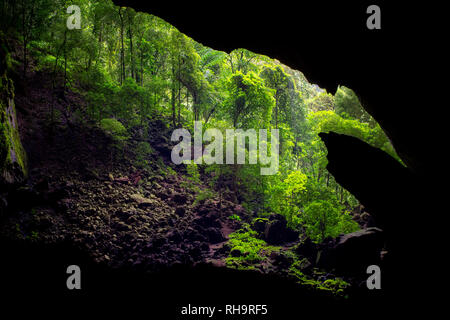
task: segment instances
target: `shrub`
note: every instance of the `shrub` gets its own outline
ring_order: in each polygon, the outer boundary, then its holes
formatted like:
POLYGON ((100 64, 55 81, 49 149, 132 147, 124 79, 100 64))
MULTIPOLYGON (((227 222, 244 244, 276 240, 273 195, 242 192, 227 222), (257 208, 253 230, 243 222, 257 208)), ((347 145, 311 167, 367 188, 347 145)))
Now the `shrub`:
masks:
POLYGON ((197 164, 192 162, 193 163, 187 164, 186 165, 186 169, 188 177, 189 180, 195 183, 200 183, 200 174, 198 170, 197 164))
POLYGON ((307 234, 313 241, 320 243, 328 236, 335 237, 343 233, 349 233, 358 230, 359 228, 358 224, 352 220, 348 213, 341 213, 341 208, 335 206, 329 201, 313 201, 306 206, 303 213, 302 218, 307 234))
POLYGON ((149 143, 142 141, 137 144, 135 152, 136 152, 135 159, 135 164, 139 167, 147 167, 148 165, 147 157, 153 153, 153 149, 151 147, 149 143))
POLYGON ((256 263, 262 261, 264 257, 259 253, 263 248, 267 246, 266 241, 256 238, 257 233, 249 228, 243 228, 229 235, 230 256, 226 259, 227 265, 232 266, 236 265, 240 265, 244 262, 251 263, 256 263))
POLYGON ((257 238, 257 232, 251 229, 248 224, 244 224, 242 228, 229 235, 229 239, 230 254, 226 259, 226 263, 228 267, 240 269, 255 269, 255 266, 264 260, 274 251, 279 249, 279 247, 270 246, 263 240, 257 238))
POLYGON ((235 214, 232 215, 228 217, 230 218, 228 219, 233 220, 240 221, 242 220, 240 216, 235 214))
POLYGON ((101 120, 100 125, 102 129, 116 141, 123 141, 127 139, 128 137, 127 129, 122 125, 122 123, 117 120, 113 118, 107 118, 101 120))

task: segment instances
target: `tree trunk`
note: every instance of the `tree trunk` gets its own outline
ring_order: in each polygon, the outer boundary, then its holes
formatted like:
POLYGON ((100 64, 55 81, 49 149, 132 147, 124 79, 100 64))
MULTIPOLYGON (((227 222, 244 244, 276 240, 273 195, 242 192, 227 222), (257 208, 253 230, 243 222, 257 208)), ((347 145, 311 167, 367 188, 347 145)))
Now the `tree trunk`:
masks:
POLYGON ((171 96, 172 114, 172 120, 174 129, 176 126, 176 100, 175 93, 176 95, 175 80, 176 82, 175 75, 175 68, 172 64, 172 77, 171 96))
POLYGON ((125 81, 125 67, 124 48, 124 23, 122 14, 121 9, 122 11, 122 7, 119 7, 119 12, 118 10, 120 21, 120 28, 121 48, 121 64, 120 79, 120 83, 122 86, 124 79, 125 81))
POLYGON ((181 91, 182 87, 180 83, 179 82, 178 93, 178 126, 181 127, 181 91))
POLYGON ((275 103, 276 101, 275 110, 275 129, 278 129, 278 99, 279 101, 278 96, 278 91, 275 96, 275 103))
POLYGON ((131 19, 128 13, 128 35, 130 42, 130 54, 131 72, 131 77, 137 81, 137 80, 135 77, 135 72, 133 48, 133 35, 131 27, 131 19))
POLYGON ((65 31, 64 34, 64 50, 63 48, 64 56, 64 73, 63 90, 63 96, 65 95, 67 78, 67 41, 67 31, 65 31))
POLYGON ((143 85, 143 54, 141 50, 140 59, 140 81, 142 87, 143 85))

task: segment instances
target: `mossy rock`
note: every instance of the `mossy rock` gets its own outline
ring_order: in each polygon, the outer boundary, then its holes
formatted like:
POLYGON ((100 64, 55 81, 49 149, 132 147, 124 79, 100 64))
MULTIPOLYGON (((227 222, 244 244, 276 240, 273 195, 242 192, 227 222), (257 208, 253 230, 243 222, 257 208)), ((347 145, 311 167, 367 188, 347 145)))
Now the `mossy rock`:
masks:
POLYGON ((230 252, 230 256, 233 257, 239 257, 244 255, 244 254, 239 247, 235 247, 237 248, 232 248, 230 252))
MULTIPOLYGON (((26 154, 21 142, 19 134, 15 107, 14 100, 14 86, 12 80, 7 77, 8 64, 9 56, 5 46, 2 46, 0 50, 0 59, 1 63, 0 70, 0 155, 0 185, 17 184, 22 183, 27 176, 27 163, 26 154)), ((0 34, 0 42, 4 43, 3 35, 0 34)))
POLYGON ((261 234, 265 231, 266 226, 269 221, 269 219, 267 218, 262 218, 258 217, 260 218, 255 218, 252 222, 252 229, 256 231, 261 234))

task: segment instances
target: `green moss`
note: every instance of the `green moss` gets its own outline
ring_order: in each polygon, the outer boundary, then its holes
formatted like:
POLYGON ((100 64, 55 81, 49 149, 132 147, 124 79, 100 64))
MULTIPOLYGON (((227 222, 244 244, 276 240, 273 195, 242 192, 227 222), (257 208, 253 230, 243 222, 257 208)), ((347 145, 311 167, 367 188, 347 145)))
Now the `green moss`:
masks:
POLYGON ((38 240, 39 238, 39 233, 36 231, 32 231, 30 236, 29 237, 30 240, 34 242, 38 240))
POLYGON ((122 123, 117 120, 113 118, 105 118, 107 119, 102 119, 100 123, 101 128, 115 140, 120 141, 126 140, 128 137, 127 129, 124 127, 122 123))
POLYGON ((4 34, 0 32, 0 166, 1 182, 5 181, 9 183, 19 181, 26 177, 27 173, 27 163, 26 154, 21 143, 17 125, 16 112, 14 104, 14 86, 13 81, 6 75, 11 66, 11 59, 4 34))
POLYGON ((22 236, 22 233, 21 228, 19 224, 20 223, 16 223, 15 225, 15 229, 16 235, 18 238, 22 236))
POLYGON ((325 280, 322 284, 322 288, 324 288, 330 290, 337 295, 343 295, 346 289, 350 286, 347 282, 340 278, 334 278, 336 279, 331 279, 325 280))
MULTIPOLYGON (((15 150, 16 160, 25 176, 27 176, 28 172, 27 171, 27 160, 26 153, 22 145, 20 138, 19 132, 16 128, 11 132, 13 148, 15 150)), ((14 116, 16 113, 14 104, 12 107, 13 108, 13 112, 14 116)))
POLYGON ((263 240, 257 238, 257 233, 250 228, 248 224, 244 224, 242 228, 229 235, 230 240, 228 244, 230 248, 230 253, 226 260, 227 266, 239 269, 255 269, 257 265, 267 259, 272 252, 279 250, 279 247, 270 246, 263 240))
POLYGON ((7 181, 15 180, 11 176, 16 176, 19 170, 24 179, 27 175, 27 160, 25 152, 22 145, 17 127, 16 112, 13 97, 14 99, 14 87, 12 81, 4 73, 0 80, 2 84, 0 92, 0 167, 2 174, 7 181))
POLYGON ((166 173, 167 175, 171 175, 176 176, 176 172, 174 171, 172 167, 168 166, 166 166, 165 169, 166 169, 166 173))
POLYGON ((6 129, 3 123, 0 123, 0 162, 2 165, 1 169, 5 169, 3 167, 6 162, 6 159, 8 155, 9 147, 9 143, 7 135, 6 129))
POLYGON ((189 189, 194 190, 196 193, 195 200, 194 198, 193 206, 195 206, 199 203, 206 200, 213 199, 215 196, 216 195, 213 190, 212 190, 208 188, 201 188, 196 185, 192 185, 189 189))
POLYGON ((307 258, 298 259, 294 253, 293 255, 291 251, 291 253, 294 258, 294 262, 291 266, 291 268, 293 268, 296 270, 303 270, 311 264, 307 258))
POLYGON ((242 220, 240 216, 235 214, 234 214, 230 216, 229 215, 228 219, 237 221, 241 221, 242 220))
POLYGON ((253 218, 252 224, 260 222, 264 222, 263 223, 270 221, 269 220, 268 218, 259 217, 254 219, 253 218))
POLYGON ((141 168, 148 168, 149 166, 148 158, 152 153, 153 155, 154 151, 148 142, 143 141, 138 143, 135 149, 135 165, 141 168))
POLYGON ((322 282, 313 278, 323 274, 324 273, 314 269, 313 276, 304 275, 303 270, 305 259, 301 259, 293 263, 289 269, 289 273, 296 278, 299 284, 312 290, 317 290, 337 296, 341 297, 345 296, 346 290, 351 285, 345 281, 341 278, 337 277, 332 279, 328 279, 322 282))

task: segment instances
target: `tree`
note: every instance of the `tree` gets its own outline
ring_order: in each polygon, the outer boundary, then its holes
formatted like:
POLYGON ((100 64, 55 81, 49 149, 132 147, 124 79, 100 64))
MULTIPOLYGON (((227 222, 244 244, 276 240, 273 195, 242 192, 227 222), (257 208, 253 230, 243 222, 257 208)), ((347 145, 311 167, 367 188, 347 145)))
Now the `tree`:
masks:
POLYGON ((119 76, 121 86, 122 85, 124 81, 125 77, 125 57, 124 36, 124 27, 125 29, 124 22, 124 16, 122 12, 123 8, 119 7, 117 12, 119 17, 120 22, 119 27, 120 25, 120 42, 121 46, 120 53, 120 71, 119 76))
POLYGON ((274 104, 274 100, 269 89, 264 85, 264 81, 258 76, 252 72, 245 74, 238 72, 231 76, 227 84, 229 96, 224 103, 224 107, 228 116, 231 120, 232 124, 234 128, 267 128, 270 123, 272 109, 274 104))
POLYGON ((313 111, 315 112, 320 111, 333 111, 335 108, 335 99, 333 95, 329 93, 323 92, 320 93, 307 100, 308 108, 313 111))
POLYGON ((290 226, 294 228, 298 228, 298 221, 297 216, 301 209, 304 196, 306 190, 307 176, 299 170, 288 172, 285 177, 281 173, 275 176, 270 179, 266 195, 269 210, 275 212, 279 213, 285 216, 290 226))
POLYGON ((275 99, 274 119, 275 123, 275 128, 278 128, 279 113, 279 109, 282 109, 286 113, 287 104, 288 100, 288 89, 290 84, 290 80, 288 75, 284 71, 281 66, 274 66, 266 65, 261 73, 261 77, 266 81, 267 86, 275 91, 274 97, 275 99), (281 101, 285 102, 281 105, 281 101))
POLYGON ((328 237, 335 237, 343 233, 350 233, 359 229, 358 225, 355 221, 351 220, 351 216, 346 213, 341 212, 342 209, 329 201, 317 200, 319 201, 313 201, 306 206, 302 215, 302 219, 307 235, 314 241, 319 243, 328 237))
POLYGON ((186 87, 192 97, 194 121, 199 120, 201 111, 201 103, 204 92, 204 88, 207 84, 203 77, 203 75, 199 68, 200 57, 195 50, 191 39, 173 29, 172 34, 171 50, 172 80, 172 96, 171 100, 172 108, 172 115, 173 125, 176 126, 176 107, 178 104, 178 122, 180 122, 182 86, 186 87))
POLYGON ((254 71, 257 69, 252 65, 252 61, 254 61, 258 58, 257 55, 245 49, 236 49, 229 54, 227 61, 232 73, 241 72, 246 75, 250 71, 254 71))
POLYGON ((52 5, 51 0, 21 0, 19 9, 20 15, 21 26, 20 28, 22 37, 23 55, 23 74, 25 77, 28 67, 28 48, 30 41, 31 41, 39 37, 45 27, 45 22, 46 18, 50 15, 50 9, 52 5))

